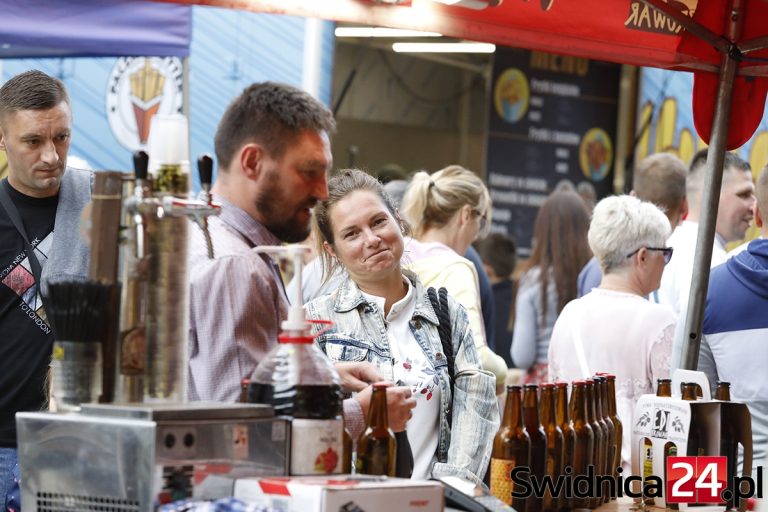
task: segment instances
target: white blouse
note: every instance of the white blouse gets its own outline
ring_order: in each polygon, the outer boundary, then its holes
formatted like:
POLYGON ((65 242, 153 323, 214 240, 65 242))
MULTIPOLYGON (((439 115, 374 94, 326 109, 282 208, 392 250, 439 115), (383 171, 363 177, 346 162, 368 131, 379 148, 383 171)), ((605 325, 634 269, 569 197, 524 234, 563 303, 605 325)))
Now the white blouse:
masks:
MULTIPOLYGON (((410 321, 414 314, 416 302, 414 289, 409 281, 405 280, 409 290, 404 298, 392 305, 385 319, 391 355, 395 385, 410 387, 417 402, 412 418, 405 424, 414 459, 412 479, 427 479, 431 477, 431 468, 436 459, 439 435, 440 390, 438 377, 434 369, 410 328, 410 321)), ((385 299, 362 292, 367 300, 379 306, 380 311, 384 311, 385 299)))
POLYGON ((632 428, 632 416, 637 399, 640 395, 654 392, 656 380, 660 378, 669 378, 672 343, 675 329, 676 319, 674 312, 667 306, 653 303, 638 295, 596 288, 588 294, 567 304, 554 325, 548 356, 550 381, 575 381, 602 371, 616 376, 616 391, 617 413, 623 425, 622 454, 622 465, 627 471, 630 467, 630 443, 632 428), (577 345, 579 337, 582 345, 586 368, 579 362, 577 345))

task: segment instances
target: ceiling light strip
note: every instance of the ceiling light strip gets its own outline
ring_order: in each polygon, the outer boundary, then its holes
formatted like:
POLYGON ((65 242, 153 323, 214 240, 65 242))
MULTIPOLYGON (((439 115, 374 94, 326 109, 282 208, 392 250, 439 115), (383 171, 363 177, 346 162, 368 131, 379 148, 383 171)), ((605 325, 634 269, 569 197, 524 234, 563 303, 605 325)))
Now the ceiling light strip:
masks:
POLYGON ((467 42, 451 43, 421 43, 400 42, 392 44, 392 50, 398 53, 494 53, 495 49, 495 45, 488 43, 467 42))
POLYGON ((441 37, 442 34, 434 32, 425 32, 413 30, 398 29, 382 27, 335 27, 335 37, 352 37, 361 38, 374 37, 381 38, 385 37, 392 38, 434 37, 441 37))

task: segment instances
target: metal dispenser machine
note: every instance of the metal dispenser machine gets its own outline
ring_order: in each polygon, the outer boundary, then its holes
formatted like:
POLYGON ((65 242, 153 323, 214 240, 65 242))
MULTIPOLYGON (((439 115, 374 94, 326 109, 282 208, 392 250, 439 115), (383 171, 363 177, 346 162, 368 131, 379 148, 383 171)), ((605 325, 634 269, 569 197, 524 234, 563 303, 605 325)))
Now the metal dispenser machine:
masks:
POLYGON ((181 116, 155 116, 150 136, 149 155, 138 153, 134 160, 135 176, 123 179, 121 229, 112 230, 120 235, 120 277, 121 289, 119 322, 114 322, 114 346, 103 351, 116 359, 103 367, 115 369, 114 374, 104 374, 105 389, 114 388, 114 400, 81 405, 79 412, 17 413, 17 423, 22 499, 24 511, 61 512, 96 510, 105 512, 150 511, 165 503, 185 498, 213 499, 232 495, 233 479, 245 476, 287 475, 290 428, 287 420, 275 417, 272 408, 262 404, 185 403, 188 325, 187 230, 202 228, 207 241, 209 257, 214 257, 206 217, 218 214, 220 207, 211 200, 212 160, 205 156, 198 161, 203 191, 199 200, 190 199, 186 119, 181 116))

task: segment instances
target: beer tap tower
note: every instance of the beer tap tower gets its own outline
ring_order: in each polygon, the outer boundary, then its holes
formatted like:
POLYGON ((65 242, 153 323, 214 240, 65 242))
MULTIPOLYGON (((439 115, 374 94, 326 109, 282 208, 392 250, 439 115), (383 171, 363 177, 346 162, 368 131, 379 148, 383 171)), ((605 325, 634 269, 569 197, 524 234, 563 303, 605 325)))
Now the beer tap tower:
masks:
POLYGON ((217 498, 231 495, 234 477, 287 474, 290 431, 288 420, 275 417, 272 407, 262 404, 186 403, 188 308, 187 246, 189 229, 203 229, 209 257, 214 255, 206 217, 218 214, 221 207, 211 200, 212 158, 205 156, 198 160, 202 189, 200 199, 189 198, 186 119, 181 116, 156 116, 150 136, 149 155, 141 152, 134 156, 135 177, 125 180, 134 187, 123 195, 121 236, 120 279, 122 286, 119 327, 113 367, 117 369, 116 403, 82 404, 79 413, 17 413, 17 426, 24 510, 58 511, 63 510, 152 511, 160 504, 183 498, 217 498))

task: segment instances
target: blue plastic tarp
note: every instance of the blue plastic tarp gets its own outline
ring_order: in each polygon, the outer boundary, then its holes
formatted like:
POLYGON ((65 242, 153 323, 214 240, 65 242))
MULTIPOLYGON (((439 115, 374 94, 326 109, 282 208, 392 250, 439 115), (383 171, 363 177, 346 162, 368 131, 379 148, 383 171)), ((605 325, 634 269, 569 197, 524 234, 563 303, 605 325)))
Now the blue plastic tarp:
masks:
POLYGON ((170 56, 185 57, 189 55, 192 21, 191 6, 146 1, 126 0, 0 0, 0 58, 33 57, 115 56, 170 56))

